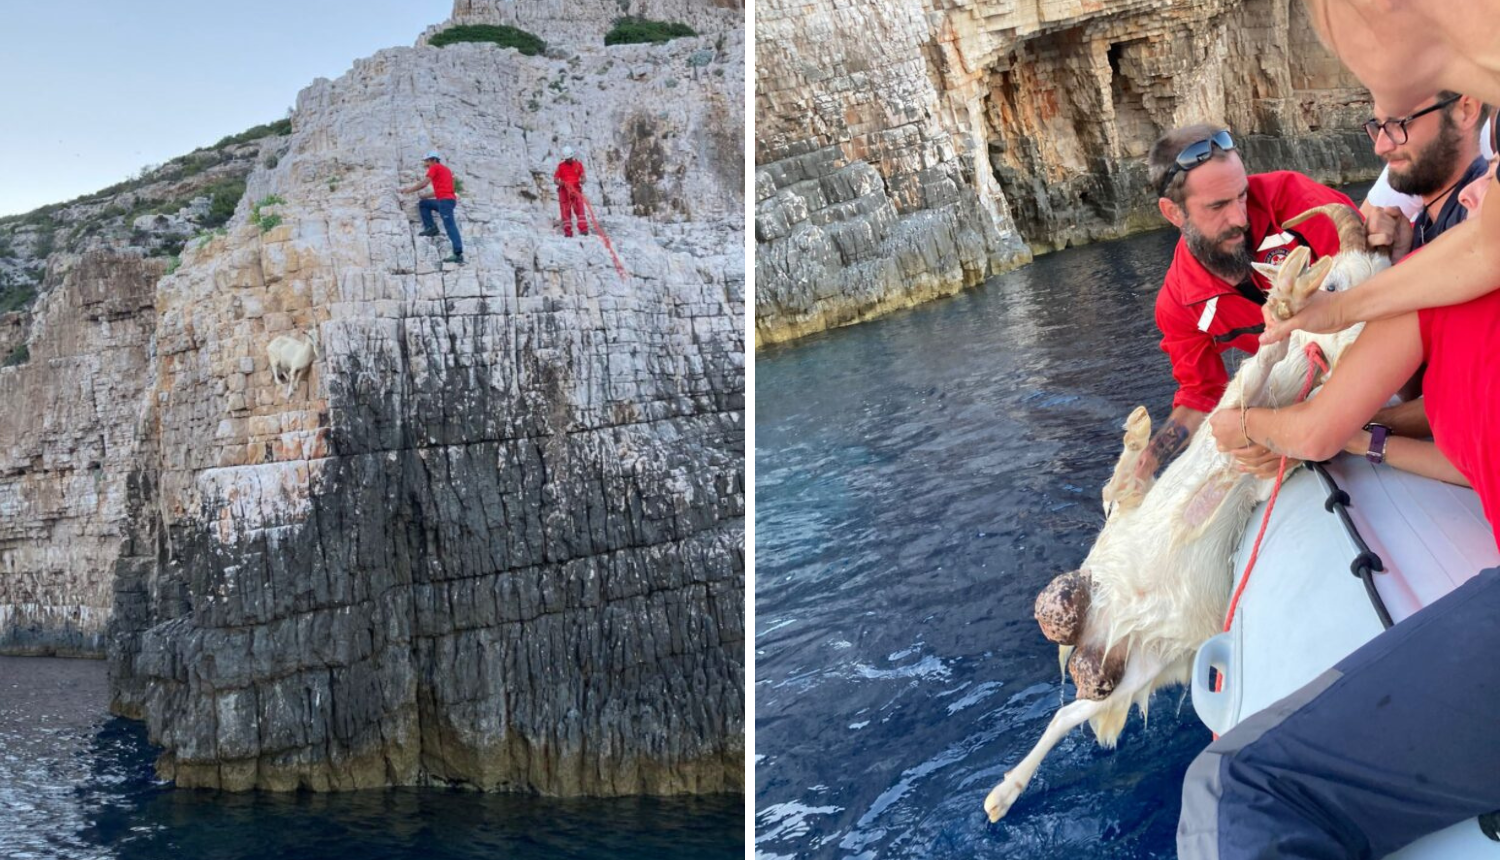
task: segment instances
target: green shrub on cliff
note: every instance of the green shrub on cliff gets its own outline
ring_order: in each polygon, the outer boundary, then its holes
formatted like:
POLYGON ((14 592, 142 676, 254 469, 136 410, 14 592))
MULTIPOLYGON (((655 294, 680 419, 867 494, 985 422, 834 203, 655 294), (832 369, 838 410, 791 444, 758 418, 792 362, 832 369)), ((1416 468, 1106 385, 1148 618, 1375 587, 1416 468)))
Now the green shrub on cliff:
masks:
POLYGON ((250 221, 261 229, 262 233, 268 232, 283 222, 282 215, 273 213, 263 215, 261 211, 262 207, 281 205, 286 202, 282 197, 273 194, 265 197, 253 205, 250 221))
POLYGON ((429 44, 435 48, 461 42, 489 42, 505 47, 515 48, 524 55, 535 56, 546 50, 546 43, 536 35, 518 28, 502 25, 461 25, 448 28, 436 34, 429 39, 429 44))
POLYGON ((613 28, 606 34, 604 42, 606 46, 621 44, 664 43, 676 38, 693 36, 697 35, 693 29, 685 24, 677 22, 663 22, 643 18, 623 17, 615 20, 613 28))
POLYGON ((245 179, 241 177, 236 179, 227 179, 210 186, 202 192, 211 197, 209 213, 201 225, 206 228, 216 228, 228 222, 232 216, 245 190, 245 179))
POLYGON ((235 135, 226 136, 208 149, 216 150, 228 146, 247 142, 265 137, 291 134, 291 119, 283 119, 274 122, 257 126, 235 135))
POLYGON ((29 348, 24 342, 13 349, 0 366, 1 367, 9 367, 21 365, 29 361, 29 348))
POLYGON ((34 284, 22 284, 17 287, 8 291, 0 292, 0 313, 21 310, 29 306, 36 297, 37 292, 34 284))
POLYGON ((36 258, 45 258, 55 251, 56 228, 49 223, 48 227, 38 237, 31 251, 31 255, 36 258))

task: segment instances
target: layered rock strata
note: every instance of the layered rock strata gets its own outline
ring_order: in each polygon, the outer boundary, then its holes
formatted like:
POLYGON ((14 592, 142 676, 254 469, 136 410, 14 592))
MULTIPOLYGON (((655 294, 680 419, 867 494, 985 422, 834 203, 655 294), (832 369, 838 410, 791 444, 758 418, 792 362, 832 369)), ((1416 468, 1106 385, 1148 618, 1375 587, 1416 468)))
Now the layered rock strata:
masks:
POLYGON ((921 4, 837 4, 823 0, 772 0, 757 5, 756 72, 756 345, 775 343, 864 319, 977 284, 991 274, 1030 259, 981 152, 980 113, 965 119, 938 114, 945 101, 941 81, 929 66, 930 24, 921 4))
POLYGON ((95 250, 58 267, 68 272, 38 305, 28 361, 0 372, 0 477, 0 653, 103 656, 105 628, 113 608, 112 571, 121 554, 130 554, 130 476, 142 463, 140 426, 150 374, 149 345, 155 325, 155 283, 166 267, 166 260, 95 250))
POLYGON ((286 153, 250 175, 245 199, 224 234, 187 244, 180 268, 154 286, 156 327, 136 459, 122 494, 130 525, 115 567, 108 637, 115 711, 142 719, 163 751, 157 769, 180 786, 321 790, 432 783, 574 796, 743 790, 743 359, 743 22, 661 46, 572 45, 531 59, 487 43, 386 50, 300 94, 286 153), (447 241, 417 236, 416 197, 395 192, 421 175, 421 154, 436 147, 459 179, 466 265, 443 264, 447 241), (599 237, 563 239, 550 177, 563 145, 573 145, 590 171, 586 191, 627 272, 622 278, 599 237), (290 388, 273 380, 265 347, 277 335, 311 339, 318 351, 306 378, 290 388))
POLYGON ((1197 121, 1225 122, 1237 133, 1250 170, 1298 169, 1331 184, 1372 177, 1380 167, 1358 125, 1370 112, 1369 96, 1318 43, 1297 0, 1061 0, 993 5, 924 0, 882 6, 835 4, 822 0, 768 0, 757 10, 757 168, 757 343, 772 343, 864 318, 975 283, 999 268, 1028 260, 1024 244, 1034 253, 1161 226, 1142 162, 1151 142, 1166 129, 1197 121))

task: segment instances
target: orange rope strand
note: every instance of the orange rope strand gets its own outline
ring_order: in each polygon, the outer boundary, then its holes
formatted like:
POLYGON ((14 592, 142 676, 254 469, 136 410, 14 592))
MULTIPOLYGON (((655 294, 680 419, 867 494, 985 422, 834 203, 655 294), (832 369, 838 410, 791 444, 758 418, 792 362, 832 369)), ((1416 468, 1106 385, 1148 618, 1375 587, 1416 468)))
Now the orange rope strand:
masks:
POLYGON ((587 219, 592 229, 601 239, 610 254, 617 272, 623 281, 628 281, 628 276, 619 257, 615 251, 611 241, 598 220, 590 201, 579 186, 569 183, 568 187, 572 193, 577 194, 584 203, 587 219))
MULTIPOLYGON (((1223 632, 1229 632, 1238 603, 1257 561, 1262 542, 1268 528, 1269 520, 1284 479, 1288 458, 1281 456, 1276 482, 1264 513, 1261 525, 1253 546, 1251 555, 1230 602, 1223 626, 1223 632)), ((1310 391, 1317 369, 1327 373, 1330 369, 1317 343, 1309 343, 1304 351, 1309 361, 1307 376, 1297 398, 1298 402, 1304 400, 1310 391)), ((1222 690, 1223 674, 1217 676, 1215 683, 1215 692, 1222 690)))

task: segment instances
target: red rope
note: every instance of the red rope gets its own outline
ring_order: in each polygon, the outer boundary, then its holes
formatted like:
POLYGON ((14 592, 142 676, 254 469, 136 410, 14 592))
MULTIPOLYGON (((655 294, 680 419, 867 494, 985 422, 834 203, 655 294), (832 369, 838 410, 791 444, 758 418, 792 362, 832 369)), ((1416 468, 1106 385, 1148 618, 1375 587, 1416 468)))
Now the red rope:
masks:
MULTIPOLYGON (((1280 459, 1276 482, 1264 513, 1261 525, 1244 572, 1234 593, 1224 621, 1223 632, 1229 632, 1238 603, 1256 563, 1263 539, 1268 528, 1269 520, 1284 479, 1288 459, 1284 454, 1280 459)), ((1300 402, 1306 398, 1311 389, 1317 369, 1326 373, 1330 370, 1318 343, 1312 342, 1306 346, 1305 353, 1309 361, 1307 376, 1295 401, 1300 402)), ((1216 677, 1215 691, 1222 690, 1223 674, 1216 677)))
POLYGON ((600 224, 589 200, 578 185, 568 182, 567 186, 571 192, 578 195, 583 201, 587 217, 593 231, 600 237, 611 256, 617 272, 623 281, 628 281, 628 276, 619 257, 615 251, 611 241, 600 224))
MULTIPOLYGON (((1261 525, 1244 572, 1233 596, 1226 616, 1223 631, 1230 631, 1235 610, 1257 560, 1259 551, 1268 526, 1270 517, 1283 482, 1288 458, 1283 455, 1280 460, 1276 482, 1266 508, 1261 525)), ((1296 399, 1297 403, 1304 400, 1310 391, 1315 377, 1315 371, 1321 370, 1326 374, 1329 369, 1318 343, 1313 342, 1306 346, 1305 351, 1309 364, 1306 379, 1296 399)))

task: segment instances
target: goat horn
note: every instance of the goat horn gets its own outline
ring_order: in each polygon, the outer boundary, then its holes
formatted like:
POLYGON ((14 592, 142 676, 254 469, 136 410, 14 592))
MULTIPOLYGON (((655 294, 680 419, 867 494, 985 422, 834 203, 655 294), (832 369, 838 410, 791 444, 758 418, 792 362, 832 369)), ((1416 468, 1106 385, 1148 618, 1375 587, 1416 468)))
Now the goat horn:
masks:
POLYGON ((1283 223, 1283 227, 1292 227, 1305 221, 1318 214, 1324 214, 1333 222, 1337 230, 1340 244, 1339 252, 1356 251, 1363 252, 1367 250, 1364 223, 1357 211, 1348 205, 1335 203, 1312 208, 1283 223))

